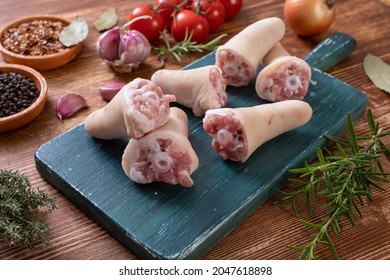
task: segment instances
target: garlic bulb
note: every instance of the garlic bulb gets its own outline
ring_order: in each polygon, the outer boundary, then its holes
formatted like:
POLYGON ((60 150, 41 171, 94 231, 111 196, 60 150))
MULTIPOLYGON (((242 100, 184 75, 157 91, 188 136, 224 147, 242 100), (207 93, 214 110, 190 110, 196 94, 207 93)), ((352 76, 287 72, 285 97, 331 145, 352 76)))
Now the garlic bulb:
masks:
POLYGON ((98 40, 96 48, 99 55, 102 59, 112 62, 118 59, 118 49, 120 38, 120 29, 118 28, 113 28, 103 33, 98 40))
POLYGON ((144 62, 150 55, 151 51, 151 47, 148 41, 144 35, 139 32, 134 30, 126 33, 123 35, 119 43, 118 56, 123 63, 128 64, 139 62, 139 61, 144 62))
POLYGON ((125 30, 122 28, 115 27, 103 33, 100 37, 97 43, 97 52, 102 59, 113 68, 113 70, 119 73, 128 73, 132 72, 138 68, 140 64, 144 62, 150 55, 151 51, 151 47, 149 42, 143 34, 135 30, 125 30))

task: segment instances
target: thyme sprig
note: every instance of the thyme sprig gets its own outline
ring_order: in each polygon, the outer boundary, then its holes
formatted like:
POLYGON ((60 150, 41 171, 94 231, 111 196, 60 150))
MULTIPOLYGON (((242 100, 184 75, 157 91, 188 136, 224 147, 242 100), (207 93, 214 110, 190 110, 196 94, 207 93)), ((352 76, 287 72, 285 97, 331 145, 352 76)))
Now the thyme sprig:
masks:
POLYGON ((16 171, 0 170, 0 236, 12 246, 25 245, 33 247, 35 243, 39 241, 47 244, 48 226, 37 217, 37 210, 41 207, 46 207, 48 212, 52 212, 56 208, 55 197, 47 195, 43 190, 34 191, 31 187, 28 177, 16 171))
POLYGON ((383 182, 390 182, 388 177, 390 173, 384 171, 381 159, 385 157, 390 163, 390 151, 381 139, 386 136, 390 135, 390 131, 384 132, 379 128, 379 124, 375 122, 370 108, 368 114, 368 121, 370 132, 364 136, 356 136, 351 115, 347 114, 347 132, 346 139, 329 135, 325 137, 335 143, 335 152, 325 149, 316 148, 317 160, 312 163, 305 162, 304 167, 290 170, 296 176, 289 181, 299 185, 298 189, 290 192, 281 191, 282 195, 274 204, 291 201, 294 215, 297 215, 296 206, 297 198, 302 195, 306 197, 306 204, 309 215, 313 214, 311 202, 313 198, 326 198, 327 214, 319 223, 312 223, 306 220, 299 220, 302 224, 316 231, 312 240, 308 244, 301 246, 287 246, 291 249, 302 251, 299 259, 316 259, 316 250, 318 245, 326 245, 336 260, 340 258, 332 241, 330 232, 333 231, 337 236, 341 231, 341 222, 345 217, 354 227, 356 218, 363 216, 360 207, 364 205, 364 197, 372 202, 373 196, 372 188, 384 190, 378 183, 383 182))
POLYGON ((153 50, 157 53, 157 58, 161 63, 162 68, 167 60, 171 55, 176 62, 181 62, 181 57, 184 55, 189 55, 192 53, 196 52, 211 51, 217 49, 218 45, 222 38, 224 38, 228 34, 223 34, 204 44, 198 44, 191 40, 192 34, 188 34, 188 29, 187 28, 184 40, 180 42, 178 42, 173 45, 172 46, 168 39, 162 32, 162 37, 165 45, 157 47, 153 47, 153 50))

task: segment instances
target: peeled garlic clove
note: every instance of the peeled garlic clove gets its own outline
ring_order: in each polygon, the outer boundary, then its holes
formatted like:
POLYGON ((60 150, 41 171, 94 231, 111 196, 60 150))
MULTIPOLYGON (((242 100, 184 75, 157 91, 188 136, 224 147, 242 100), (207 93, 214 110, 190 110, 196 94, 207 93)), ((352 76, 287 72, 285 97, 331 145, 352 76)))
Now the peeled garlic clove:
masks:
POLYGON ((151 51, 151 47, 149 42, 145 36, 141 33, 135 30, 132 30, 125 33, 120 39, 118 51, 118 57, 123 64, 140 64, 144 62, 150 55, 151 51))
POLYGON ((104 100, 109 101, 120 91, 122 87, 126 85, 126 83, 122 82, 109 82, 105 83, 101 83, 99 86, 99 91, 101 95, 104 100))
POLYGON ((118 59, 118 50, 121 38, 121 32, 120 28, 113 28, 103 33, 99 38, 96 45, 97 51, 100 57, 105 60, 112 62, 118 59))
POLYGON ((69 117, 81 109, 88 106, 87 105, 86 100, 81 96, 77 94, 71 93, 70 93, 61 97, 58 101, 56 105, 56 111, 57 115, 61 120, 69 117))

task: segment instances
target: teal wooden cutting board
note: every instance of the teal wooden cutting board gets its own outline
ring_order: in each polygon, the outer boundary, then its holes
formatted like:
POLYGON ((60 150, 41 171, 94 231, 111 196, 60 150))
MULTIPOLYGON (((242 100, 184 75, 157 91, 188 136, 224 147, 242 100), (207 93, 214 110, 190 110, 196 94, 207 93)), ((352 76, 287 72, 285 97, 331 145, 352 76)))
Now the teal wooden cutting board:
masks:
MULTIPOLYGON (((230 232, 280 188, 284 186, 287 180, 291 175, 288 170, 295 167, 302 166, 303 162, 314 159, 316 147, 323 147, 327 144, 323 136, 327 134, 339 135, 346 130, 346 116, 349 111, 355 120, 364 113, 367 103, 366 97, 356 89, 313 67, 312 82, 305 100, 313 107, 313 117, 306 125, 281 135, 264 144, 243 164, 222 160, 211 147, 211 139, 202 129, 202 119, 193 116, 190 110, 185 109, 189 119, 189 138, 199 158, 199 167, 193 174, 194 185, 191 189, 159 183, 143 185, 133 183, 124 173, 121 166, 121 156, 128 142, 127 138, 112 140, 101 140, 90 137, 86 132, 82 124, 41 146, 35 154, 36 168, 45 179, 71 201, 98 223, 125 246, 140 258, 147 259, 199 259, 230 232)), ((228 88, 228 107, 238 107, 262 104, 262 100, 257 97, 253 81, 245 88, 228 88)), ((186 67, 193 68, 214 63, 214 52, 186 67)))

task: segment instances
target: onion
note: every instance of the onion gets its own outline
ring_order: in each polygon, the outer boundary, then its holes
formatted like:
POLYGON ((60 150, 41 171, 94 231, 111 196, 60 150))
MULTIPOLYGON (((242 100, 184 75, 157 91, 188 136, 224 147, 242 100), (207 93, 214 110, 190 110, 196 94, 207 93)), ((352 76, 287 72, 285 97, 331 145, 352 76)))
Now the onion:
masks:
POLYGON ((319 34, 325 32, 330 27, 334 20, 336 14, 335 5, 335 0, 286 0, 284 7, 284 18, 286 23, 288 27, 292 29, 296 34, 304 36, 311 36, 319 34))

